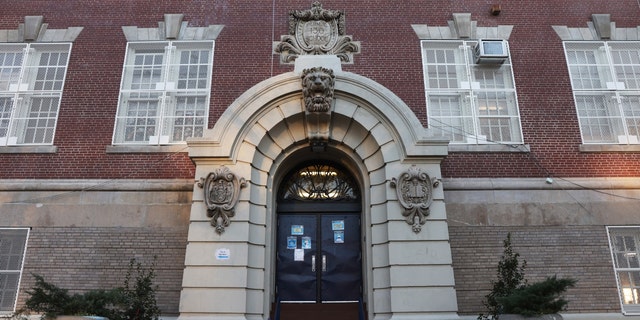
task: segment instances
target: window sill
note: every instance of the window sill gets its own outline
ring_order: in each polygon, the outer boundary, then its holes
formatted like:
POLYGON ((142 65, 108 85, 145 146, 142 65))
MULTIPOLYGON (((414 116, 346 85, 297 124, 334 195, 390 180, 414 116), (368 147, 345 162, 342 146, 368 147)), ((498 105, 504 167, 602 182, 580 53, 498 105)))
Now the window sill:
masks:
POLYGON ((629 145, 607 144, 583 144, 579 147, 581 152, 640 152, 640 144, 634 145, 629 145))
POLYGON ((530 146, 526 144, 509 144, 511 145, 503 144, 475 144, 471 145, 461 144, 449 144, 448 149, 449 152, 492 152, 501 153, 503 152, 526 153, 530 152, 530 146))
POLYGON ((189 147, 185 144, 178 144, 176 145, 165 145, 161 146, 155 145, 112 145, 106 147, 106 153, 166 153, 187 152, 189 147))
POLYGON ((17 145, 19 146, 0 146, 0 154, 16 154, 31 153, 38 154, 57 153, 57 146, 52 146, 48 145, 44 146, 23 146, 17 145))

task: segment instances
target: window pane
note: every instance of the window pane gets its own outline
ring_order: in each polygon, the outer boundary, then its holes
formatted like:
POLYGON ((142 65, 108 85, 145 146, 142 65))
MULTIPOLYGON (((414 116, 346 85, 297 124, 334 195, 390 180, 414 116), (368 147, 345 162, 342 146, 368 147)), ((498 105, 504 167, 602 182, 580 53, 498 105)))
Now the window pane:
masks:
POLYGON ((511 66, 507 64, 503 64, 498 67, 491 65, 484 65, 478 64, 471 67, 472 75, 472 79, 478 83, 480 89, 513 89, 514 85, 512 77, 511 66))
POLYGON ((19 82, 23 62, 25 45, 16 45, 12 44, 10 45, 0 45, 0 91, 7 91, 18 88, 15 87, 19 82))
POLYGON ((25 75, 29 84, 28 90, 54 90, 58 91, 62 90, 69 56, 70 44, 56 44, 52 45, 38 44, 32 44, 30 52, 29 64, 26 68, 25 75))
POLYGON ((208 52, 203 50, 186 50, 180 52, 180 64, 174 68, 177 69, 178 81, 177 89, 207 89, 209 76, 208 71, 208 52))
POLYGON ((490 91, 488 92, 476 92, 477 105, 478 109, 478 115, 483 116, 494 115, 517 116, 517 111, 514 94, 500 91, 490 91))
POLYGON ((15 96, 0 95, 0 137, 6 137, 8 133, 9 125, 11 119, 11 115, 13 106, 13 97, 15 96))
POLYGON ((56 125, 60 100, 60 94, 49 95, 47 94, 34 94, 32 95, 21 95, 18 99, 18 109, 22 110, 14 116, 14 125, 10 135, 18 137, 18 143, 23 144, 52 144, 56 125))
POLYGON ((121 130, 122 134, 117 140, 119 142, 143 142, 148 143, 151 136, 155 136, 157 123, 160 95, 159 93, 131 93, 129 94, 124 94, 121 100, 121 114, 117 120, 117 129, 121 130))
POLYGON ((430 117, 429 126, 436 130, 436 134, 454 141, 461 142, 466 142, 466 136, 473 132, 473 118, 468 106, 468 99, 464 98, 461 94, 453 95, 434 94, 428 96, 428 107, 430 111, 430 117))
POLYGON ((640 89, 640 42, 634 41, 626 41, 624 42, 608 42, 609 46, 612 63, 615 69, 616 81, 624 83, 624 89, 630 90, 631 89, 640 89))
POLYGON ((0 311, 13 311, 15 306, 16 298, 20 276, 22 271, 22 267, 28 231, 27 229, 0 229, 0 311))
POLYGON ((132 69, 125 71, 131 75, 127 89, 134 90, 156 90, 156 84, 162 82, 162 59, 165 53, 161 52, 150 52, 146 51, 144 52, 136 52, 135 57, 135 65, 128 67, 132 69))
POLYGON ((10 273, 0 272, 0 311, 6 312, 10 312, 14 311, 14 309, 18 287, 20 273, 10 273))
POLYGON ((625 304, 636 304, 640 303, 638 295, 639 283, 637 282, 639 271, 635 271, 633 272, 618 272, 618 277, 620 284, 620 294, 624 305, 625 304))
POLYGON ((605 49, 602 42, 565 42, 566 53, 572 85, 574 90, 607 89, 607 85, 613 83, 613 78, 610 71, 605 49))
POLYGON ((636 139, 640 138, 640 95, 623 95, 621 101, 627 129, 629 136, 632 136, 636 139))
POLYGON ((466 64, 464 56, 465 52, 461 42, 423 42, 423 47, 425 50, 425 56, 424 67, 426 86, 429 89, 453 89, 460 88, 465 83, 469 84, 466 69, 466 64))
POLYGON ((206 110, 208 106, 206 104, 206 96, 179 96, 175 98, 176 104, 173 114, 167 115, 165 123, 166 123, 165 127, 167 131, 172 131, 172 133, 164 133, 163 135, 171 136, 171 141, 184 141, 190 137, 202 137, 203 135, 207 120, 206 117, 206 110))
POLYGON ((624 130, 616 100, 612 94, 608 93, 600 94, 581 94, 575 96, 579 120, 584 142, 597 143, 618 143, 618 135, 624 135, 624 130))

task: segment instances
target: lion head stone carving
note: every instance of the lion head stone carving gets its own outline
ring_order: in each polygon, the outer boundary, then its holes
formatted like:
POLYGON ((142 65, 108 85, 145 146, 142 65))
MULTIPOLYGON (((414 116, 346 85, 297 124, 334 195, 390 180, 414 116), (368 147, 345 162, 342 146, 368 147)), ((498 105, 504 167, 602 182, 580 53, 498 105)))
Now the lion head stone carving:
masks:
POLYGON ((302 83, 305 106, 308 112, 326 112, 330 111, 331 105, 334 95, 335 76, 334 75, 333 70, 320 67, 313 67, 315 68, 305 69, 302 74, 302 83))

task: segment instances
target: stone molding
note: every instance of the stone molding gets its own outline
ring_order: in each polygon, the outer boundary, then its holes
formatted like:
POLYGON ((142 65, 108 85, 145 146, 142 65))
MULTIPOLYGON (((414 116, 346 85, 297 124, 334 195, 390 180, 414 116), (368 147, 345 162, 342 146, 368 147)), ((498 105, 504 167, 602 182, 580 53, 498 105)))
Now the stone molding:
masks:
POLYGON ((544 176, 539 178, 443 178, 442 183, 445 191, 464 190, 569 190, 596 189, 600 190, 632 189, 640 189, 640 179, 633 177, 621 177, 617 178, 613 177, 601 178, 574 177, 560 178, 554 178, 551 184, 547 183, 544 176))
POLYGON ((449 20, 447 26, 429 26, 425 24, 415 24, 411 26, 420 40, 442 40, 465 39, 499 39, 508 40, 513 29, 513 25, 500 25, 493 27, 481 27, 477 26, 477 21, 471 19, 471 13, 453 13, 453 20, 449 20))
POLYGON ((183 21, 183 14, 164 14, 164 21, 158 21, 158 28, 142 28, 135 26, 123 26, 122 29, 127 41, 154 41, 177 40, 216 40, 225 25, 210 25, 207 27, 189 27, 187 21, 183 21))
MULTIPOLYGON (((214 158, 234 160, 240 151, 242 139, 248 134, 252 127, 247 125, 258 120, 254 117, 261 115, 258 110, 277 98, 293 94, 300 94, 301 90, 300 75, 290 72, 263 81, 248 90, 232 103, 225 111, 212 129, 205 131, 204 137, 191 138, 186 142, 189 146, 189 157, 194 158, 214 158), (242 127, 239 132, 233 127, 242 127)), ((372 80, 356 74, 347 72, 336 73, 335 95, 366 97, 370 105, 374 105, 380 109, 373 111, 388 126, 391 133, 398 142, 397 147, 402 155, 402 159, 414 159, 437 157, 443 157, 447 155, 448 140, 434 136, 430 129, 424 128, 411 109, 398 97, 388 89, 372 80)))
POLYGON ((552 27, 561 40, 566 41, 587 41, 604 40, 635 41, 640 40, 640 26, 629 28, 617 28, 615 22, 611 21, 609 14, 592 14, 592 21, 587 22, 587 27, 572 27, 556 25, 552 27))
POLYGON ((48 23, 44 23, 44 16, 25 16, 25 22, 20 24, 16 30, 0 30, 0 43, 13 43, 36 42, 73 42, 79 35, 83 28, 84 27, 69 27, 65 29, 48 29, 48 23))
POLYGON ((0 191, 193 191, 194 183, 194 179, 112 179, 108 180, 96 179, 6 179, 0 181, 0 191))

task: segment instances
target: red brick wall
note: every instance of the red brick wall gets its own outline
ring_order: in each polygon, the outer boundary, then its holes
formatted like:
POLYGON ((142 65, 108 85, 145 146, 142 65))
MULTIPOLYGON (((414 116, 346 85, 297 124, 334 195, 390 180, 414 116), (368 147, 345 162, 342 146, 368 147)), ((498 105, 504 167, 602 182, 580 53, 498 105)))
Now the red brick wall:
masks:
POLYGON ((596 313, 620 313, 620 306, 605 226, 482 227, 449 227, 457 295, 460 314, 477 314, 487 311, 482 304, 485 296, 491 291, 491 281, 497 280, 497 266, 503 252, 503 241, 511 231, 513 251, 520 254, 520 262, 526 260, 525 278, 531 283, 542 280, 548 276, 569 277, 578 280, 576 286, 568 290, 564 296, 569 301, 567 312, 596 313))
MULTIPOLYGON (((0 167, 12 169, 0 171, 0 178, 183 178, 194 176, 193 166, 186 154, 105 154, 105 147, 111 144, 123 58, 126 42, 120 26, 156 27, 164 13, 184 13, 191 26, 226 25, 216 42, 209 126, 213 125, 228 105, 253 85, 272 76, 293 70, 291 66, 281 66, 271 51, 272 42, 287 32, 287 17, 289 10, 310 9, 312 0, 280 1, 218 0, 167 1, 145 0, 57 1, 9 0, 0 17, 0 29, 16 29, 25 15, 43 15, 50 28, 85 27, 73 47, 55 140, 57 154, 0 154, 0 167)), ((354 65, 344 65, 344 70, 369 77, 389 88, 413 109, 418 118, 426 125, 426 113, 419 41, 410 24, 444 26, 454 13, 470 12, 479 26, 514 25, 510 41, 525 142, 531 146, 531 154, 488 153, 484 154, 452 153, 442 165, 445 177, 493 177, 546 176, 548 171, 557 176, 640 176, 640 153, 579 153, 580 137, 561 41, 550 26, 586 27, 593 13, 608 13, 619 28, 640 26, 640 10, 637 0, 623 0, 604 3, 600 0, 540 1, 515 0, 502 3, 502 14, 492 17, 488 10, 495 0, 435 1, 411 0, 391 2, 381 0, 349 1, 322 1, 324 8, 345 10, 347 33, 362 44, 362 53, 356 56, 354 65)))

